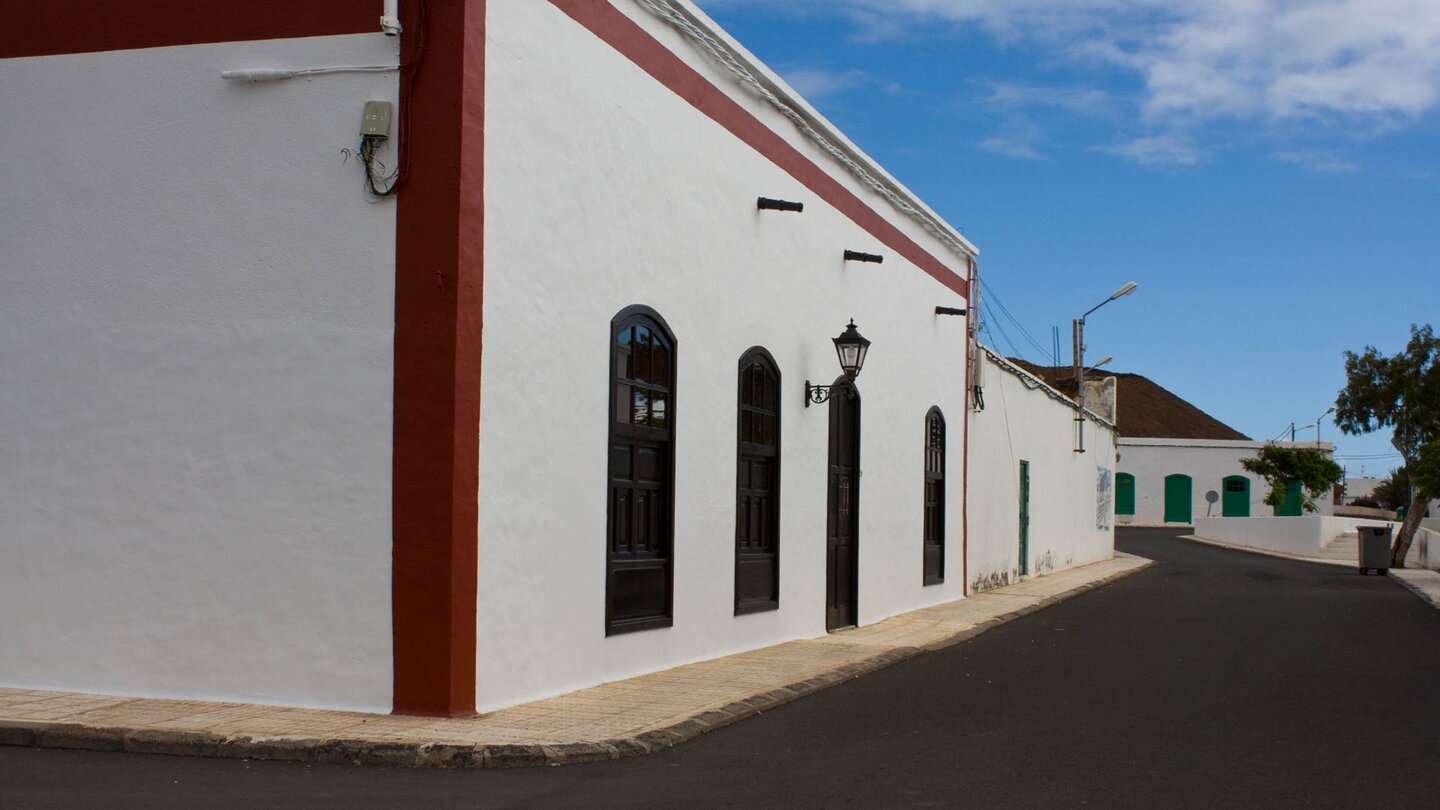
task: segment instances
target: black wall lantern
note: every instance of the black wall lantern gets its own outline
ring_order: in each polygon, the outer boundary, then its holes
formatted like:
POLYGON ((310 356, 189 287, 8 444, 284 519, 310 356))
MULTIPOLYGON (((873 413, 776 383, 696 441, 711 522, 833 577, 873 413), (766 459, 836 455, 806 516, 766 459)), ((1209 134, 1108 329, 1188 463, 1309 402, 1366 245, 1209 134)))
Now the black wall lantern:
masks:
MULTIPOLYGON (((863 368, 870 342, 859 333, 852 319, 843 333, 832 340, 835 346, 842 371, 847 380, 854 380, 863 368)), ((805 406, 808 407, 813 402, 817 404, 827 402, 831 392, 831 386, 813 385, 806 379, 805 390, 805 406)))

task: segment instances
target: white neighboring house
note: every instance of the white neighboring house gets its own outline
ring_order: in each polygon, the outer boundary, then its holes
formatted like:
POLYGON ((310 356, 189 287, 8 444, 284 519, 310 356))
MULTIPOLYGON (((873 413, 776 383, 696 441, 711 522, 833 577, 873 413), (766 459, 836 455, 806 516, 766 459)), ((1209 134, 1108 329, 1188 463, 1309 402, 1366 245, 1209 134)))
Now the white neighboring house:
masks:
MULTIPOLYGON (((1254 458, 1267 443, 1253 441, 1122 437, 1118 442, 1120 491, 1133 491, 1133 501, 1117 498, 1117 521, 1128 525, 1191 525, 1196 517, 1258 517, 1272 515, 1300 515, 1300 506, 1292 489, 1284 505, 1277 509, 1264 504, 1269 485, 1264 479, 1243 469, 1241 459, 1254 458)), ((1333 514, 1332 498, 1328 493, 1315 499, 1318 515, 1333 514)), ((1279 446, 1317 447, 1314 443, 1279 442, 1279 446)), ((1333 446, 1323 442, 1318 448, 1327 455, 1333 455, 1333 446)))
MULTIPOLYGON (((1242 517, 1301 513, 1298 493, 1293 490, 1279 511, 1263 503, 1269 488, 1264 479, 1243 469, 1241 459, 1255 457, 1266 442, 1255 442, 1142 375, 1127 373, 1087 372, 1087 382, 1113 378, 1118 411, 1116 422, 1119 433, 1115 509, 1118 524, 1143 526, 1188 525, 1196 518, 1229 516, 1242 517)), ((1048 367, 1019 362, 1023 366, 1067 393, 1075 389, 1071 367, 1048 367)), ((1317 448, 1333 456, 1333 444, 1309 442, 1277 442, 1280 446, 1317 448)), ((1332 499, 1328 493, 1315 501, 1320 515, 1332 514, 1332 499)))
POLYGON ((240 15, 188 0, 152 0, 138 16, 116 2, 40 4, 26 23, 0 36, 0 108, 26 111, 0 120, 8 171, 0 200, 0 525, 5 549, 0 582, 0 685, 458 716, 712 657, 808 636, 967 596, 968 586, 1105 558, 1114 535, 1098 516, 1113 430, 1092 426, 1095 455, 1077 459, 1068 443, 1073 408, 992 367, 989 408, 971 418, 971 331, 965 309, 978 251, 687 1, 674 0, 463 0, 401 4, 402 37, 376 31, 381 0, 253 0, 240 15), (355 153, 367 102, 394 104, 390 138, 358 150, 404 172, 398 196, 371 200, 355 153), (843 380, 832 341, 852 320, 873 344, 858 380, 843 380), (1020 554, 1019 459, 1032 462, 1029 550, 1020 554), (336 69, 264 82, 222 78, 222 70, 336 69), (979 433, 979 474, 970 482, 967 437, 979 433), (833 385, 828 403, 811 403, 809 383, 833 385), (803 212, 764 206, 760 198, 803 204, 803 212))
POLYGON ((982 363, 973 382, 980 391, 971 420, 970 463, 973 473, 968 502, 968 548, 970 588, 974 592, 1008 584, 1026 575, 1043 575, 1052 571, 1109 558, 1113 553, 1113 510, 1116 439, 1115 424, 1088 410, 1077 424, 1075 402, 1021 366, 981 346, 982 363), (1077 452, 1077 426, 1083 433, 1083 452, 1077 452))
POLYGON ((1344 488, 1343 501, 1344 505, 1351 505, 1358 499, 1371 497, 1377 486, 1383 482, 1382 478, 1363 476, 1344 478, 1344 488))

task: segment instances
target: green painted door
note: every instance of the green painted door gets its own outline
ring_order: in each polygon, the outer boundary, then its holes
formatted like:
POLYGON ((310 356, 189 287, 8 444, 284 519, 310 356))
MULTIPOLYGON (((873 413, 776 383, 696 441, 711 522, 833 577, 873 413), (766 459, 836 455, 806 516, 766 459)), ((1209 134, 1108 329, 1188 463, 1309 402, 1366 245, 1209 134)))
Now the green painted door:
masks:
POLYGON ((1019 474, 1019 575, 1028 575, 1028 545, 1030 481, 1028 461, 1021 460, 1019 474))
POLYGON ((1135 479, 1133 475, 1128 473, 1118 473, 1116 477, 1115 490, 1115 511, 1117 515, 1128 515, 1133 516, 1135 512, 1135 479))
POLYGON ((1181 474, 1172 474, 1165 478, 1164 522, 1187 524, 1191 523, 1192 482, 1189 476, 1181 474))
POLYGON ((1287 483, 1283 504, 1275 510, 1276 516, 1301 516, 1303 512, 1301 500, 1301 481, 1291 481, 1287 483))
POLYGON ((1224 478, 1222 484, 1223 493, 1222 508, 1222 517, 1250 517, 1250 482, 1248 478, 1236 475, 1224 478))

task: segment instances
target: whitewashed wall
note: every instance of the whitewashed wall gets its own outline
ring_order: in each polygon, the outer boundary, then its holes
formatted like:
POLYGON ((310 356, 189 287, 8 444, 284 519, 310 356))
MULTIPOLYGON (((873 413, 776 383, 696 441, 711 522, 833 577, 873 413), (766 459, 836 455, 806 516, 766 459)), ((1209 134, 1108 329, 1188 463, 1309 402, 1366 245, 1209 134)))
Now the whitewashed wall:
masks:
MULTIPOLYGON (((1392 531, 1392 538, 1399 534, 1400 526, 1399 522, 1309 514, 1304 516, 1232 518, 1200 518, 1195 521, 1195 536, 1242 547, 1259 549, 1300 556, 1314 557, 1329 544, 1346 535, 1353 541, 1360 526, 1389 526, 1392 531)), ((1418 560, 1419 549, 1413 545, 1408 559, 1418 560)))
MULTIPOLYGON (((1135 514, 1131 516, 1117 515, 1119 522, 1142 526, 1164 526, 1164 478, 1172 474, 1187 474, 1192 478, 1191 513, 1192 520, 1221 516, 1223 504, 1223 478, 1241 474, 1250 480, 1250 515, 1256 517, 1273 516, 1273 508, 1263 503, 1269 488, 1263 478, 1248 472, 1241 466, 1241 459, 1255 457, 1266 443, 1249 441, 1130 438, 1119 439, 1118 471, 1135 475, 1135 514), (1213 506, 1206 501, 1206 493, 1213 490, 1222 497, 1213 506)), ((1328 515, 1333 511, 1332 497, 1327 493, 1316 500, 1317 514, 1328 515)), ((1314 443, 1282 443, 1283 446, 1314 447, 1314 443)), ((1333 445, 1324 442, 1319 447, 1328 454, 1333 452, 1333 445)))
POLYGON ((365 201, 356 164, 341 165, 340 149, 354 146, 363 102, 396 97, 396 75, 338 75, 260 85, 224 83, 221 69, 395 63, 396 42, 375 34, 0 60, 0 146, 5 168, 0 190, 0 621, 0 685, 385 710, 390 709, 390 500, 394 245, 394 206, 365 201))
MULTIPOLYGON (((962 306, 964 301, 818 199, 814 194, 549 4, 532 0, 491 0, 488 19, 487 227, 479 544, 478 703, 490 708, 737 651, 824 633, 827 407, 802 407, 804 380, 828 383, 840 373, 831 342, 851 317, 874 344, 858 384, 863 399, 859 539, 859 614, 861 623, 962 596, 962 522, 965 319, 934 316, 935 305, 962 306), (609 335, 612 315, 631 303, 651 305, 666 318, 678 337, 674 627, 606 638, 604 628, 609 335), (778 612, 733 616, 736 383, 738 357, 757 343, 773 352, 782 374, 781 597, 778 612), (940 405, 949 422, 946 582, 922 588, 922 501, 924 418, 931 405, 940 405), (757 196, 805 201, 804 214, 757 213, 757 196), (846 248, 885 253, 884 265, 843 263, 846 248)), ((616 4, 822 165, 831 165, 783 119, 759 107, 629 0, 616 4)), ((868 202, 954 268, 964 263, 867 191, 868 202)))
POLYGON ((1029 461, 1030 495, 1028 546, 1028 569, 1031 576, 1106 559, 1113 555, 1113 529, 1098 529, 1097 467, 1110 469, 1113 473, 1115 454, 1114 431, 1089 419, 1084 424, 1085 453, 1076 453, 1074 408, 1047 395, 1034 378, 1022 378, 985 355, 982 377, 985 409, 971 417, 969 507, 969 578, 973 590, 986 590, 1013 582, 1019 577, 1019 461, 1029 461))

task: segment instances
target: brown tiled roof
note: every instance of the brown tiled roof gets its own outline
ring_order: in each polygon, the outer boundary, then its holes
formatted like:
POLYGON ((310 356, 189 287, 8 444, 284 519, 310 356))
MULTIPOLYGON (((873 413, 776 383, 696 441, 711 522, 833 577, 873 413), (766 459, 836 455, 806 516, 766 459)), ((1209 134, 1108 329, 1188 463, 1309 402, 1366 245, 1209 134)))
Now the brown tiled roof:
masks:
MULTIPOLYGON (((1086 380, 1097 380, 1112 376, 1117 378, 1117 429, 1121 436, 1139 438, 1250 440, 1247 436, 1217 420, 1183 399, 1141 375, 1106 371, 1087 371, 1086 380)), ((1011 362, 1042 379, 1051 386, 1072 397, 1076 388, 1071 367, 1040 366, 1010 357, 1011 362)))

